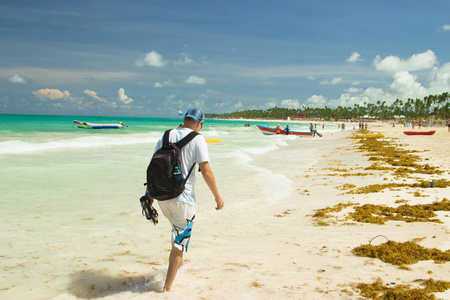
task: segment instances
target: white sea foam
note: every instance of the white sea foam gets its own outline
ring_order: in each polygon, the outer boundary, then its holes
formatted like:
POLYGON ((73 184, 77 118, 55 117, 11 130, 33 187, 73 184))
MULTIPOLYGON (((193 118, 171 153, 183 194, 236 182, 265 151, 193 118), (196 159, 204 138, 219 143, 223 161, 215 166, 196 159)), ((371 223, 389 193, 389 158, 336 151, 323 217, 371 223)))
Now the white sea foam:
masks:
POLYGON ((75 138, 70 139, 47 142, 36 143, 26 142, 19 140, 13 140, 2 142, 0 144, 0 154, 17 154, 30 153, 53 150, 81 149, 96 148, 100 147, 117 146, 151 143, 156 143, 158 137, 150 136, 147 134, 135 134, 128 136, 114 136, 110 135, 98 136, 91 136, 75 138))
POLYGON ((278 146, 275 144, 269 144, 269 145, 254 147, 248 148, 244 150, 246 153, 251 154, 261 154, 278 149, 278 146))
POLYGON ((240 164, 240 168, 253 172, 252 180, 244 176, 245 180, 249 186, 254 186, 263 199, 268 202, 273 204, 278 202, 278 200, 288 196, 291 190, 291 180, 282 174, 277 174, 263 166, 257 166, 253 163, 255 154, 256 155, 262 154, 279 149, 275 144, 257 147, 247 148, 234 151, 228 154, 230 155, 236 163, 240 164))
POLYGON ((260 193, 264 194, 268 198, 270 203, 273 204, 277 203, 279 200, 284 198, 290 195, 291 191, 291 185, 292 181, 282 174, 275 174, 270 170, 263 168, 257 168, 262 174, 262 178, 266 178, 259 185, 259 189, 260 193), (266 180, 268 178, 271 180, 266 180))
POLYGON ((211 137, 221 137, 230 135, 231 134, 227 131, 222 131, 212 130, 210 129, 209 131, 205 131, 201 133, 206 139, 210 138, 211 137))

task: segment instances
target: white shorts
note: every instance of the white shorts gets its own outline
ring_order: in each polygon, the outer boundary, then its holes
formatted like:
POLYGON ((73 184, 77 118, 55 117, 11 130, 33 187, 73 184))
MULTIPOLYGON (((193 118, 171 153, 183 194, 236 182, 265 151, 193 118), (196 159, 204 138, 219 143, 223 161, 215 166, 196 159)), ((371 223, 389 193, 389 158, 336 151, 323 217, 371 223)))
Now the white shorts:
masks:
POLYGON ((195 217, 195 206, 191 206, 183 202, 181 202, 175 199, 163 201, 157 201, 164 215, 169 221, 172 225, 172 233, 171 240, 174 246, 181 251, 187 251, 188 249, 190 239, 193 225, 193 221, 195 217))

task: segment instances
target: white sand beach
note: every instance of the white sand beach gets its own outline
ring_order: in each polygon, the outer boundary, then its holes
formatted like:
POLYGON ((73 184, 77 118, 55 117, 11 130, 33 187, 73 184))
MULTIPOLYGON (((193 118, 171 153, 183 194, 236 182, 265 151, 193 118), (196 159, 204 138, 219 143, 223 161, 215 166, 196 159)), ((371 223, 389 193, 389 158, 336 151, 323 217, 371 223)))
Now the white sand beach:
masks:
MULTIPOLYGON (((371 163, 363 153, 356 151, 355 140, 348 138, 355 132, 349 130, 326 134, 321 138, 305 139, 289 139, 274 151, 268 151, 254 157, 248 169, 237 174, 224 166, 211 163, 226 206, 222 211, 215 211, 212 197, 201 177, 197 178, 198 209, 189 251, 184 257, 192 262, 180 270, 175 280, 173 292, 163 294, 158 292, 163 282, 168 261, 170 226, 162 214, 156 227, 140 215, 140 211, 128 203, 121 203, 113 212, 109 208, 104 212, 112 215, 80 216, 84 223, 97 222, 103 224, 100 234, 88 230, 88 226, 79 229, 86 233, 86 241, 78 245, 60 245, 54 260, 62 261, 66 266, 65 272, 52 270, 50 259, 47 266, 40 264, 39 270, 43 275, 40 281, 33 282, 28 291, 22 285, 20 295, 12 285, 3 293, 10 299, 47 299, 43 285, 53 294, 52 299, 293 299, 362 299, 351 286, 356 283, 372 283, 378 278, 392 285, 411 284, 417 279, 449 280, 449 263, 438 264, 433 261, 422 261, 408 266, 406 270, 377 259, 358 257, 352 254, 352 249, 373 240, 373 244, 385 243, 387 239, 400 242, 421 238, 420 246, 449 250, 450 217, 448 211, 437 214, 444 223, 423 223, 389 222, 383 225, 360 223, 349 225, 342 221, 326 226, 317 226, 311 216, 316 209, 334 206, 340 203, 379 204, 398 206, 397 199, 405 200, 408 204, 429 203, 448 197, 448 188, 402 188, 367 194, 345 194, 341 188, 344 184, 352 184, 358 187, 397 181, 392 175, 382 171, 363 171, 371 163), (333 169, 345 169, 349 173, 368 173, 368 175, 340 176, 333 169), (309 151, 302 148, 305 143, 310 143, 309 151), (414 196, 417 190, 423 197, 414 196), (33 293, 33 289, 39 289, 39 294, 33 293), (309 159, 305 165, 304 157, 309 159)), ((450 138, 447 128, 437 128, 434 136, 407 136, 403 134, 404 127, 378 123, 369 125, 370 130, 385 132, 387 139, 393 139, 407 149, 425 151, 416 153, 429 163, 445 171, 440 176, 423 175, 423 179, 450 179, 448 153, 450 138)), ((132 197, 141 193, 137 184, 121 192, 132 197)), ((436 295, 441 299, 450 299, 450 291, 436 295)))

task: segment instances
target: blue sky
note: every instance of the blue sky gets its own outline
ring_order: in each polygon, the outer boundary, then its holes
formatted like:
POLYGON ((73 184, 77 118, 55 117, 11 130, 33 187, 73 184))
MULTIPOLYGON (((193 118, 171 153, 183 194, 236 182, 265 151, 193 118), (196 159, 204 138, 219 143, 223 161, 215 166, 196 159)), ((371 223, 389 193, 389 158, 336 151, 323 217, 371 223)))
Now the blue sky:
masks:
POLYGON ((350 106, 384 100, 389 104, 398 99, 418 98, 450 91, 450 1, 420 0, 398 1, 341 1, 331 0, 305 1, 267 0, 251 1, 131 1, 0 0, 0 113, 99 115, 170 117, 191 107, 197 107, 208 113, 219 113, 250 109, 265 109, 276 106, 289 108, 350 106))

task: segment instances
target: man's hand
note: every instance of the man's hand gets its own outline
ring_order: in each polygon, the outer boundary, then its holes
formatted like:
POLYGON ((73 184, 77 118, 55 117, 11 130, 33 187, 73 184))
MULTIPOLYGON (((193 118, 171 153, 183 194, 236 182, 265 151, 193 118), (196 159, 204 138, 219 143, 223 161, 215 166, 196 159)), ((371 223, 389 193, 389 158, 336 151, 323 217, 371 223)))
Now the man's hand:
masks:
POLYGON ((219 197, 215 199, 217 205, 215 209, 217 210, 221 210, 224 206, 224 202, 220 196, 219 197))
POLYGON ((154 200, 150 195, 147 189, 145 192, 146 199, 147 198, 149 200, 151 205, 153 205, 154 201, 154 200))
POLYGON ((224 202, 221 197, 218 190, 215 179, 214 175, 210 166, 209 162, 206 161, 199 164, 203 177, 209 188, 213 194, 215 198, 215 201, 217 205, 215 210, 219 210, 223 208, 224 204, 224 202))

